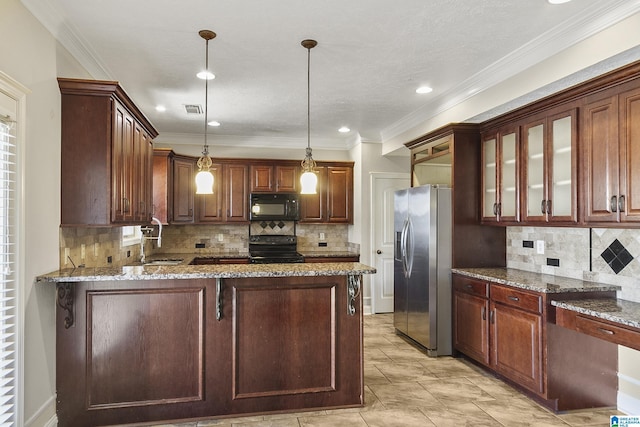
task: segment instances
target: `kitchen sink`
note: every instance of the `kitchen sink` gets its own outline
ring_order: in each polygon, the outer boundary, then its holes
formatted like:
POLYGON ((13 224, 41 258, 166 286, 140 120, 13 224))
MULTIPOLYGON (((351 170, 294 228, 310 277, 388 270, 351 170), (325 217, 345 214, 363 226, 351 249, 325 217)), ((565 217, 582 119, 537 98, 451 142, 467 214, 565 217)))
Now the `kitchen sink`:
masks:
POLYGON ((182 264, 184 260, 182 259, 155 259, 153 260, 146 261, 145 260, 144 265, 177 265, 182 264))

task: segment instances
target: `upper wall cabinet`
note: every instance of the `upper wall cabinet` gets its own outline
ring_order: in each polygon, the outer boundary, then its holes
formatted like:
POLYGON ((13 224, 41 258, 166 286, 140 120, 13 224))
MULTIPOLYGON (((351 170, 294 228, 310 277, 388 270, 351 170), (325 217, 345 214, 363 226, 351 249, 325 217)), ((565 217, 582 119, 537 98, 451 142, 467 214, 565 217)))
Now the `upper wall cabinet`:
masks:
POLYGON ((492 119, 480 125, 482 132, 482 190, 483 200, 480 208, 484 224, 530 224, 640 227, 640 148, 640 61, 638 61, 492 119), (521 193, 513 198, 512 189, 521 193))
POLYGON ((481 180, 482 184, 482 217, 483 221, 506 223, 515 223, 519 221, 519 183, 520 161, 519 157, 520 149, 519 126, 509 126, 497 130, 483 133, 482 138, 482 163, 483 167, 481 180))
POLYGON ((251 181, 250 188, 250 192, 254 193, 261 192, 271 192, 294 193, 299 191, 298 185, 300 174, 298 165, 294 165, 251 164, 250 169, 250 177, 251 181))
POLYGON ((522 155, 523 163, 522 180, 522 214, 523 222, 531 223, 538 222, 558 222, 577 223, 577 110, 573 108, 563 111, 557 108, 547 113, 537 115, 526 121, 522 128, 522 155))
POLYGON ((583 186, 582 199, 582 210, 585 223, 631 223, 640 221, 640 155, 640 88, 637 82, 633 84, 626 84, 620 88, 607 91, 587 98, 581 114, 583 186))
MULTIPOLYGON (((248 222, 248 189, 249 185, 248 174, 249 167, 245 164, 234 162, 227 162, 221 159, 215 159, 210 169, 214 177, 214 183, 213 194, 195 194, 196 158, 188 156, 176 155, 173 160, 172 185, 173 192, 172 199, 172 214, 168 219, 168 223, 197 223, 201 224, 214 223, 248 222)), ((154 182, 154 188, 162 185, 154 182)))
POLYGON ((58 78, 61 95, 61 226, 96 226, 145 224, 150 221, 153 213, 152 176, 153 164, 153 152, 152 141, 158 133, 122 89, 117 82, 58 78))
POLYGON ((300 223, 340 223, 353 224, 353 162, 343 166, 336 163, 326 166, 320 165, 316 168, 318 179, 317 194, 300 195, 301 209, 300 223))

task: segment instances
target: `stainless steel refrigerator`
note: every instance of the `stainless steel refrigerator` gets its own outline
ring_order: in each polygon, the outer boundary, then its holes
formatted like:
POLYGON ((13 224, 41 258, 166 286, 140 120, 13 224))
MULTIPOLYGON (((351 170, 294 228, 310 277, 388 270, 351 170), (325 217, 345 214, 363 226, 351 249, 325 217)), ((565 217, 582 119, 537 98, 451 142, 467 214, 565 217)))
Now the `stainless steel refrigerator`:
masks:
POLYGON ((396 330, 410 338, 425 348, 430 356, 452 355, 452 304, 451 299, 452 217, 451 188, 434 184, 395 191, 394 236, 395 240, 394 261, 394 326, 396 330))

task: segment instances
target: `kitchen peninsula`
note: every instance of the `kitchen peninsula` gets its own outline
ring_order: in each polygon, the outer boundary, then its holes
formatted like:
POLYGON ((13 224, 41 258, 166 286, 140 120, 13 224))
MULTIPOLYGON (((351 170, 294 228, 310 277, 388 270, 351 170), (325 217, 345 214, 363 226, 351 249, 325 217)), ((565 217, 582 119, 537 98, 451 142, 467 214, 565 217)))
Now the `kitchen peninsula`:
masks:
POLYGON ((251 414, 362 406, 364 402, 361 275, 375 273, 375 269, 359 263, 331 263, 202 265, 149 265, 112 268, 83 268, 62 270, 38 277, 39 282, 55 284, 58 290, 57 335, 57 413, 60 426, 83 425, 105 425, 232 416, 251 414))

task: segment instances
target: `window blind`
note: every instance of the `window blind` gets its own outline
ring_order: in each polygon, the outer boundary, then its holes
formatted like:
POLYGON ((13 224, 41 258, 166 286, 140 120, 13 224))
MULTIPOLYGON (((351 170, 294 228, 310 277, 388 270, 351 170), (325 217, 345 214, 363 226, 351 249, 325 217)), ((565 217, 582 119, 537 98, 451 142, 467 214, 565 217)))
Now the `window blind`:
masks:
POLYGON ((0 426, 16 426, 16 382, 17 378, 16 367, 16 320, 17 315, 16 298, 16 248, 17 244, 16 219, 16 150, 15 137, 13 133, 13 123, 9 117, 0 117, 0 426))

